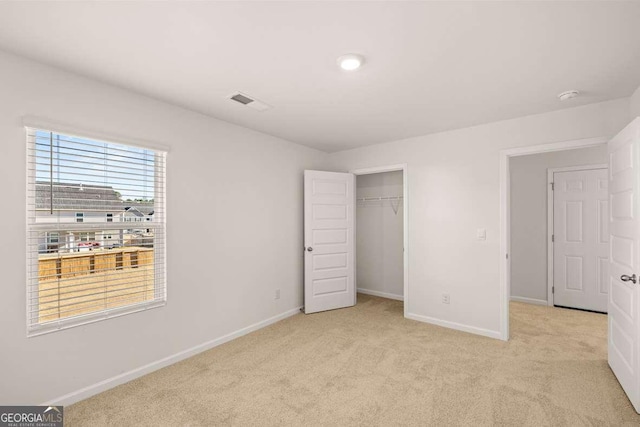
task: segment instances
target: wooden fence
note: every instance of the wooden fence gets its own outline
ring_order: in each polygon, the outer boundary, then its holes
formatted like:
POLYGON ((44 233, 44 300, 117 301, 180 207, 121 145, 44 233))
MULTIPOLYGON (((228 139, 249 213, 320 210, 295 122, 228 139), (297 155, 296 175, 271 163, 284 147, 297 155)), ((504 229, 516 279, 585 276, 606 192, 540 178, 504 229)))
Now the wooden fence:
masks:
POLYGON ((154 252, 153 248, 128 247, 115 249, 101 249, 79 253, 48 255, 41 255, 39 259, 39 322, 45 322, 94 312, 98 310, 114 308, 150 300, 154 298, 155 280, 154 252))
POLYGON ((39 262, 39 281, 43 281, 61 279, 117 269, 134 268, 141 266, 153 264, 154 256, 154 252, 152 248, 131 247, 125 248, 113 249, 102 249, 90 251, 67 254, 45 255, 41 256, 39 262))

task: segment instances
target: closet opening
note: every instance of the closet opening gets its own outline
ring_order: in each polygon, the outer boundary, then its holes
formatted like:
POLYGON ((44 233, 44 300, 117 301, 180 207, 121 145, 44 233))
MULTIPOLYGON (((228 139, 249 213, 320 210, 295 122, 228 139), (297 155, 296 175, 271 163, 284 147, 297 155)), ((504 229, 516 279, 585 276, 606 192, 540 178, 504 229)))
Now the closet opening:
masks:
POLYGON ((356 179, 356 216, 356 285, 359 302, 373 300, 390 305, 388 310, 406 314, 408 285, 407 268, 407 214, 406 165, 399 165, 353 171, 356 179), (383 298, 388 301, 378 299, 383 298))

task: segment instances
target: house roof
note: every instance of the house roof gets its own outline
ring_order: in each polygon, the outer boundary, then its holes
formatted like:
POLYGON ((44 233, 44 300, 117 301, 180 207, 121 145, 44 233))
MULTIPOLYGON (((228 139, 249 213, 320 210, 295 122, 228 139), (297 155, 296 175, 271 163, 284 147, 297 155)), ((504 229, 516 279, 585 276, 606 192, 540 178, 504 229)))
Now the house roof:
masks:
POLYGON ((38 181, 36 184, 36 191, 35 198, 36 210, 47 210, 51 209, 51 191, 53 188, 53 210, 60 210, 91 211, 110 212, 118 212, 123 210, 124 206, 119 194, 110 186, 89 185, 72 183, 54 183, 52 186, 50 183, 38 181))
POLYGON ((130 206, 123 207, 127 214, 128 213, 133 215, 137 217, 141 217, 150 216, 154 214, 154 204, 141 204, 131 205, 129 201, 128 203, 130 206))

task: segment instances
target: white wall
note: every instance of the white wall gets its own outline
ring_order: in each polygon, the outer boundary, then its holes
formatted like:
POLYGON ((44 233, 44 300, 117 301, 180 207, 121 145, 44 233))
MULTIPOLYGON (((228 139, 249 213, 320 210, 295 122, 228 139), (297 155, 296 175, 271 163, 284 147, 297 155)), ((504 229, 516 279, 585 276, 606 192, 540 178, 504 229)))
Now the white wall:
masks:
POLYGON ((547 168, 602 164, 608 164, 607 146, 602 146, 522 156, 512 157, 510 161, 511 213, 511 296, 547 302, 547 168))
POLYGON ((408 163, 409 218, 407 226, 409 233, 409 269, 408 312, 413 317, 497 337, 500 329, 499 266, 500 259, 499 242, 499 150, 517 147, 615 134, 629 122, 629 98, 510 120, 335 153, 330 155, 333 170, 340 171, 403 163, 408 163), (487 241, 476 240, 476 228, 487 228, 487 241), (442 304, 441 293, 450 293, 450 304, 442 304))
POLYGON ((0 180, 3 184, 4 207, 0 212, 0 234, 5 244, 0 245, 0 403, 5 404, 38 404, 120 374, 301 306, 302 302, 302 171, 306 168, 323 169, 325 154, 103 84, 0 52, 0 180), (135 141, 139 138, 170 146, 168 158, 168 303, 164 307, 33 338, 26 338, 25 287, 25 236, 26 140, 20 119, 25 115, 31 115, 135 141), (281 288, 281 300, 274 300, 275 288, 281 288))
POLYGON ((635 118, 636 117, 640 117, 640 86, 639 86, 631 97, 630 100, 630 115, 631 119, 635 118))
MULTIPOLYGON (((358 290, 371 291, 381 296, 403 298, 403 213, 402 200, 396 201, 377 201, 357 202, 356 219, 357 228, 356 237, 357 245, 356 249, 357 263, 357 286, 358 290), (397 209, 393 211, 392 202, 397 209)), ((363 175, 356 176, 356 190, 358 198, 386 197, 403 195, 402 171, 389 172, 363 175)))

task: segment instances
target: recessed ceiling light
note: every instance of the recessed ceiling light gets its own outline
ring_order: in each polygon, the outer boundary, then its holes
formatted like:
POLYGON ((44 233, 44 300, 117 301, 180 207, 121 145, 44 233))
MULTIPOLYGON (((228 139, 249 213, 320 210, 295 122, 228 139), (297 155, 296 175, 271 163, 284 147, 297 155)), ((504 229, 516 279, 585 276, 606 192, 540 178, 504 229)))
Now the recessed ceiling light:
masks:
POLYGON ((338 65, 345 71, 352 71, 357 69, 361 67, 364 62, 364 58, 360 55, 356 54, 348 54, 339 57, 337 61, 338 65))
POLYGON ((576 97, 580 94, 578 90, 569 90, 558 94, 558 99, 561 101, 565 101, 576 97))

